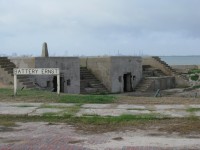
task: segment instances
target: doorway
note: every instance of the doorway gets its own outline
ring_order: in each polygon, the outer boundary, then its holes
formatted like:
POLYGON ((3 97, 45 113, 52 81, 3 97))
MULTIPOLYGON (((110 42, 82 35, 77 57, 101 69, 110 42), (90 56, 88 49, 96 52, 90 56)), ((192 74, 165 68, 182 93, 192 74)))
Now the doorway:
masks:
MULTIPOLYGON (((64 82, 64 76, 60 76, 60 92, 63 93, 64 93, 64 84, 65 80, 64 82)), ((53 92, 57 92, 57 76, 54 76, 53 79, 53 92)))
POLYGON ((128 74, 124 74, 123 78, 124 82, 124 92, 129 92, 133 91, 131 77, 132 79, 131 73, 126 73, 128 74))

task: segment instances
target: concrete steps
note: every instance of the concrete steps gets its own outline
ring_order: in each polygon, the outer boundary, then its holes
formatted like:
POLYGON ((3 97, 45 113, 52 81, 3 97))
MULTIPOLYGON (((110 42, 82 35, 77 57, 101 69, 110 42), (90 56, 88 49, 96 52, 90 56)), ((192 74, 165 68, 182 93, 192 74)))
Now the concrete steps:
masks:
POLYGON ((177 73, 176 72, 176 71, 164 61, 160 59, 160 57, 155 56, 151 57, 161 64, 167 69, 171 71, 172 75, 177 73))
POLYGON ((155 76, 159 77, 166 76, 160 69, 155 69, 154 72, 155 76))
POLYGON ((162 61, 159 57, 155 56, 151 57, 158 62, 164 66, 162 67, 164 67, 170 71, 171 73, 171 75, 176 76, 178 76, 184 80, 189 84, 188 82, 189 82, 188 78, 182 75, 175 70, 164 61, 162 61))
POLYGON ((80 78, 81 76, 80 83, 80 93, 83 94, 93 94, 98 93, 96 94, 101 93, 108 93, 108 91, 105 87, 86 67, 80 67, 80 78))
MULTIPOLYGON (((3 68, 6 73, 12 76, 13 76, 13 69, 16 68, 16 65, 10 61, 7 57, 0 57, 0 67, 3 68)), ((23 87, 28 88, 35 88, 35 84, 34 84, 29 76, 21 76, 23 75, 19 76, 21 75, 17 76, 17 79, 18 81, 23 87)))
POLYGON ((164 72, 157 68, 155 68, 149 65, 143 65, 143 75, 144 79, 146 77, 162 77, 167 75, 164 73, 164 72))

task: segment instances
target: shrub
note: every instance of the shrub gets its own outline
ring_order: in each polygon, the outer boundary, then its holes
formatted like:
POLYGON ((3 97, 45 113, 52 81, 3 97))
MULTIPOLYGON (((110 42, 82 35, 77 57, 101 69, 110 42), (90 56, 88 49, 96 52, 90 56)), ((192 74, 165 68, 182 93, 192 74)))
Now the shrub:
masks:
POLYGON ((191 78, 192 81, 197 81, 199 79, 199 75, 195 74, 196 75, 192 75, 191 78))
POLYGON ((188 72, 190 74, 200 73, 200 69, 193 69, 188 72))

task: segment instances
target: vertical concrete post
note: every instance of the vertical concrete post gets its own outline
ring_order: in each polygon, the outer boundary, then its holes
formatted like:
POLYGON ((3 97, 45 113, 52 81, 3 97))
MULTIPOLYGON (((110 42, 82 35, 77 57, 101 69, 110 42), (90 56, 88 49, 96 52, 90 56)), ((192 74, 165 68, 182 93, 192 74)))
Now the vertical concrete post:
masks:
POLYGON ((17 92, 17 76, 18 75, 14 74, 14 96, 16 96, 17 92))
POLYGON ((49 57, 47 43, 45 41, 42 46, 42 52, 41 57, 49 57))
POLYGON ((60 74, 58 74, 57 77, 57 94, 60 94, 60 74))

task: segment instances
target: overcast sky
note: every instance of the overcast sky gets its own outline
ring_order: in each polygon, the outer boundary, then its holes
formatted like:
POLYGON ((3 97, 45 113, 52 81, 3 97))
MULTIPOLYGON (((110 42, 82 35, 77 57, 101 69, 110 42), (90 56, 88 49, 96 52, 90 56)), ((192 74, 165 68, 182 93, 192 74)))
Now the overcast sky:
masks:
POLYGON ((41 54, 42 43, 47 42, 50 55, 64 56, 83 55, 87 56, 102 55, 116 55, 120 54, 127 55, 200 55, 200 0, 0 0, 0 54, 12 55, 13 53, 37 56, 41 54))

